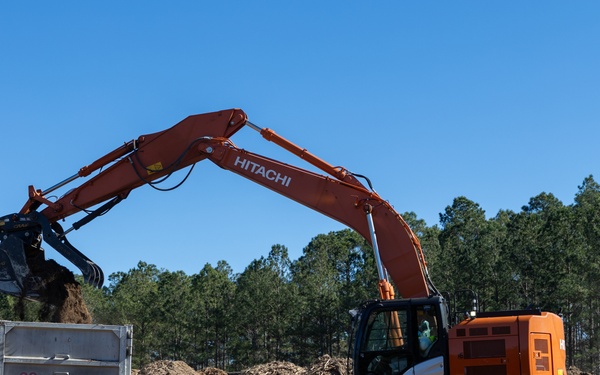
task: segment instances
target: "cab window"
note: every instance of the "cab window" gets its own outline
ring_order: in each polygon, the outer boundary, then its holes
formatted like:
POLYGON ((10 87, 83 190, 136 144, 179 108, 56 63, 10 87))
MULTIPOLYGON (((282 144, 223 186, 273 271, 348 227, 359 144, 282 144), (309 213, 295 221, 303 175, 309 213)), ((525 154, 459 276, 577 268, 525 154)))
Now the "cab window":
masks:
POLYGON ((432 348, 438 339, 438 323, 435 311, 435 307, 431 305, 425 305, 421 306, 417 306, 415 309, 416 322, 418 327, 418 341, 419 353, 421 357, 426 358, 428 357, 432 348))
POLYGON ((405 310, 393 310, 375 312, 369 316, 365 338, 361 352, 360 367, 360 373, 364 374, 385 375, 398 375, 403 373, 412 363, 412 356, 409 350, 409 343, 408 312, 405 310))

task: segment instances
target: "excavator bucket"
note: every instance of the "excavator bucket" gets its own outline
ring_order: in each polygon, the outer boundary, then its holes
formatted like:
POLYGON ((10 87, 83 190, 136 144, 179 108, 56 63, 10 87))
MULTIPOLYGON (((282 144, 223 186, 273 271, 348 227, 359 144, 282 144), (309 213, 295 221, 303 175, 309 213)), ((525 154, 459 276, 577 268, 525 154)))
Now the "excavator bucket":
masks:
POLYGON ((0 278, 0 292, 21 298, 46 302, 49 290, 63 275, 68 274, 72 275, 70 271, 52 261, 45 260, 44 250, 41 248, 42 238, 81 270, 85 281, 91 285, 99 287, 103 282, 103 274, 100 268, 71 245, 62 234, 62 228, 56 223, 51 225, 43 216, 36 213, 23 215, 19 214, 13 214, 0 218, 0 278))
POLYGON ((0 265, 0 291, 7 294, 17 297, 22 297, 38 300, 43 293, 44 286, 41 278, 35 277, 31 272, 30 264, 34 266, 36 261, 43 258, 43 249, 36 250, 35 245, 31 242, 34 240, 31 232, 19 232, 13 233, 2 231, 2 235, 0 238, 0 265))

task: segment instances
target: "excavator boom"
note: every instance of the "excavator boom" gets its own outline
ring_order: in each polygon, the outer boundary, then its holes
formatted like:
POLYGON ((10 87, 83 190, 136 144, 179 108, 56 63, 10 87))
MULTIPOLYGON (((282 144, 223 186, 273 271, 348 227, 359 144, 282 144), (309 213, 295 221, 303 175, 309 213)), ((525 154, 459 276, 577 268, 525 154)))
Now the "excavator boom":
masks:
POLYGON ((425 297, 429 295, 430 289, 425 277, 421 259, 420 248, 416 247, 416 238, 403 219, 393 208, 376 193, 359 184, 355 177, 347 178, 350 182, 341 181, 335 178, 315 173, 237 148, 227 140, 203 140, 198 147, 208 155, 208 159, 223 168, 240 175, 344 224, 358 232, 373 245, 367 214, 371 213, 377 233, 378 245, 381 250, 380 255, 382 261, 402 296, 411 297, 425 297))

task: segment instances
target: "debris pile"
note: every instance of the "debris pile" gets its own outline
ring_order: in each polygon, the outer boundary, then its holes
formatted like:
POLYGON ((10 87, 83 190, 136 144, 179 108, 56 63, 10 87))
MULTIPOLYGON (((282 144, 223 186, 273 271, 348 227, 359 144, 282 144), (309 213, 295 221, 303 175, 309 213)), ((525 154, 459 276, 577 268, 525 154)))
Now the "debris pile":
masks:
POLYGON ((227 375, 228 373, 223 370, 216 368, 212 367, 208 367, 200 371, 199 369, 197 372, 198 374, 209 375, 227 375))
POLYGON ((277 361, 259 365, 244 370, 239 374, 243 375, 306 375, 306 369, 302 367, 296 365, 290 362, 277 361))
MULTIPOLYGON (((251 367, 240 372, 239 375, 351 375, 351 365, 346 358, 336 358, 324 355, 307 368, 296 365, 290 362, 280 361, 272 362, 251 367)), ((139 370, 132 370, 132 375, 227 375, 227 372, 216 368, 207 368, 196 371, 182 361, 167 361, 163 360, 150 363, 139 370)))
POLYGON ((137 374, 140 375, 198 375, 198 372, 197 372, 184 362, 180 361, 172 361, 162 360, 153 362, 143 367, 137 374))
POLYGON ((309 367, 307 375, 351 375, 352 367, 351 361, 345 358, 335 358, 328 355, 322 356, 309 367))

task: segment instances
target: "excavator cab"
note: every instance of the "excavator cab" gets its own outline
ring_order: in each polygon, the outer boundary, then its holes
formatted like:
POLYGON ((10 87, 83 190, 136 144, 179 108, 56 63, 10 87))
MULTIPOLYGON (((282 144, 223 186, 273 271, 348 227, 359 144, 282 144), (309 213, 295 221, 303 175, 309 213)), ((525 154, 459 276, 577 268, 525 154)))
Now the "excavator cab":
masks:
POLYGON ((443 374, 446 366, 444 354, 447 350, 448 315, 445 301, 441 296, 426 298, 377 301, 370 302, 363 306, 355 318, 354 369, 354 374, 377 375, 396 375, 412 373, 443 374))

